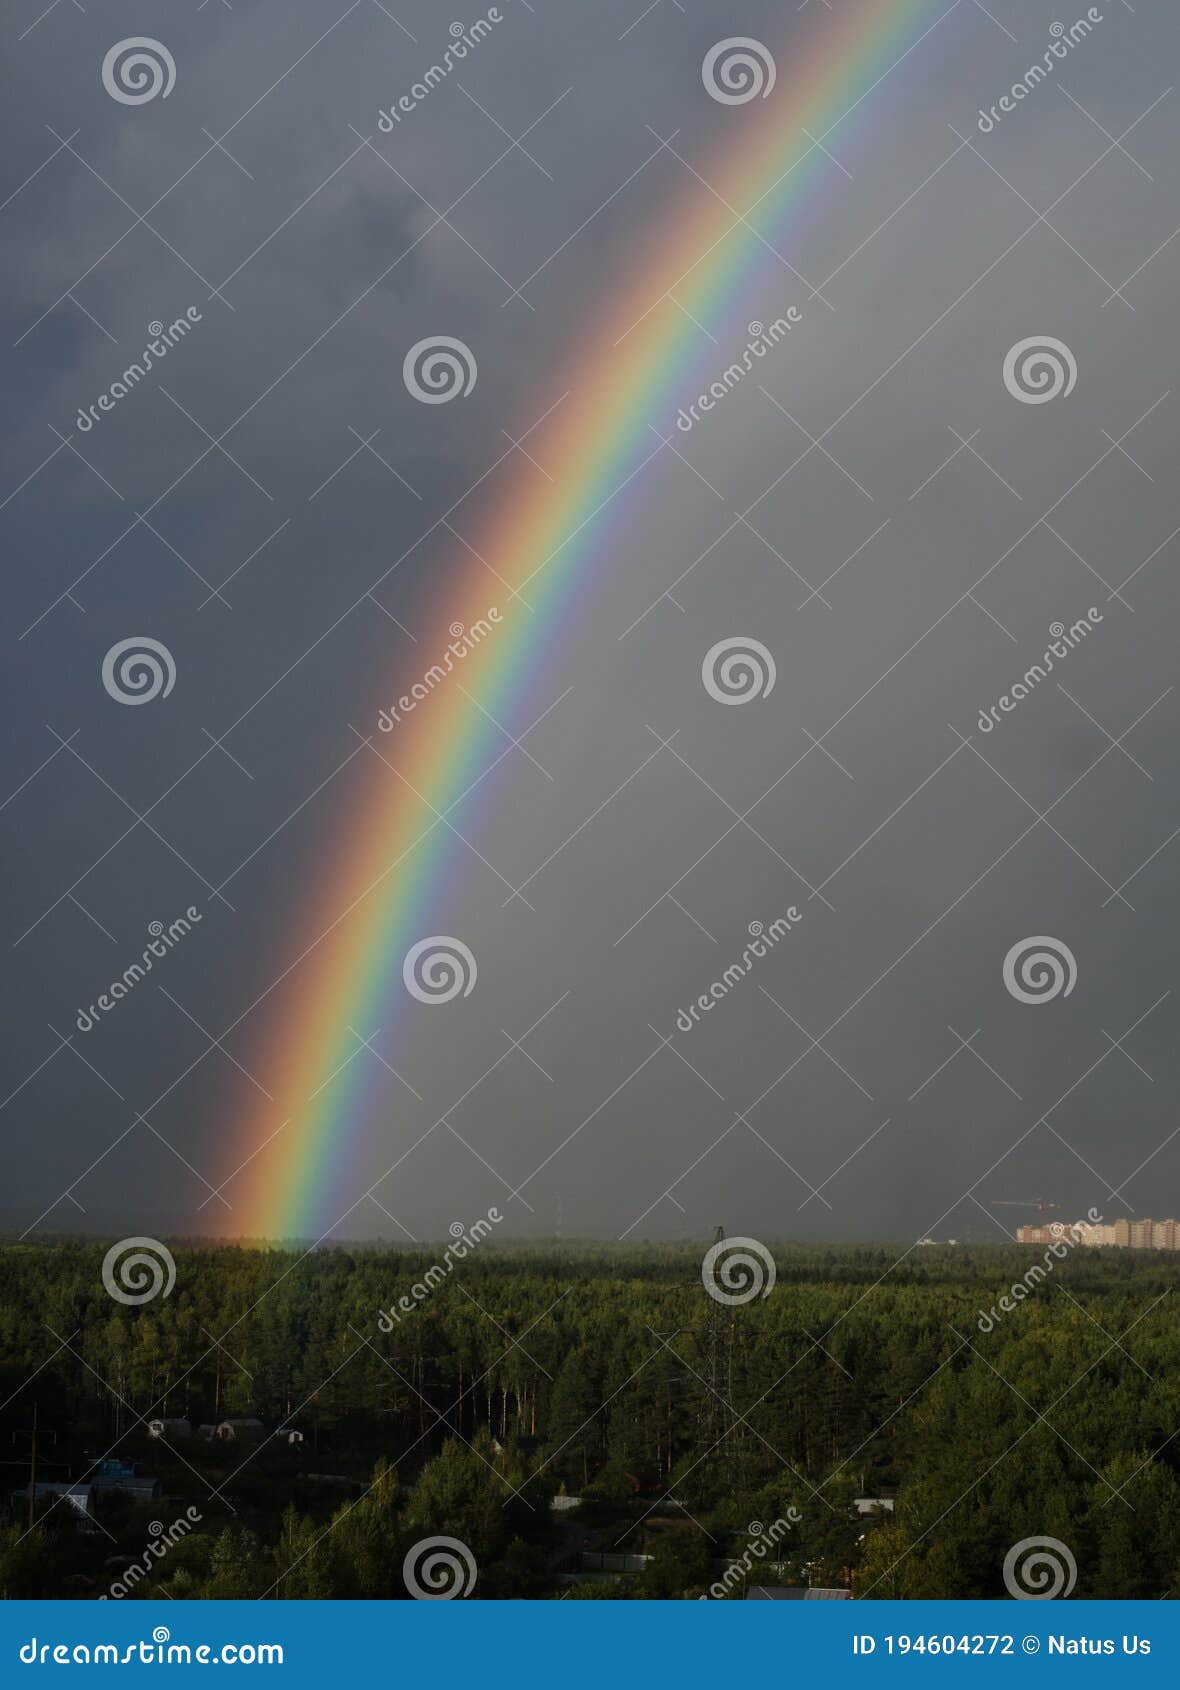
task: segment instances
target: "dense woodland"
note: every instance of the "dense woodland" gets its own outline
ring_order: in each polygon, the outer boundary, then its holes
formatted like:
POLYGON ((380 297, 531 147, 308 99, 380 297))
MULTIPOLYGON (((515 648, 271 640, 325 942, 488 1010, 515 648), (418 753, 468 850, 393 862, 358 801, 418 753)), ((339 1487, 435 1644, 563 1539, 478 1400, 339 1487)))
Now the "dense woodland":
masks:
POLYGON ((1016 1541, 1047 1534, 1070 1546, 1078 1567, 1075 1596, 1160 1598, 1180 1591, 1180 1339, 1174 1298, 1180 1267, 1175 1256, 1131 1250, 1076 1250, 985 1333, 977 1321, 1045 1252, 1027 1247, 894 1248, 778 1246, 772 1294, 728 1310, 703 1290, 700 1247, 481 1246, 386 1333, 379 1316, 438 1259, 435 1251, 174 1246, 174 1290, 139 1308, 115 1303, 101 1284, 102 1243, 0 1244, 0 1595, 100 1597, 187 1508, 201 1517, 134 1585, 134 1597, 402 1597, 405 1552, 431 1534, 460 1538, 479 1564, 475 1597, 699 1597, 770 1523, 799 1515, 754 1583, 849 1585, 857 1598, 1003 1596, 1003 1556, 1016 1541), (39 1502, 29 1530, 27 1488, 35 1413, 38 1482, 84 1479, 113 1455, 160 1479, 163 1495, 151 1502, 104 1494, 88 1530, 66 1503, 39 1502), (302 1431, 303 1444, 149 1439, 146 1422, 157 1415, 208 1423, 243 1416, 302 1431), (575 1583, 579 1548, 650 1556, 643 1569, 575 1583), (895 1496, 894 1513, 858 1514, 853 1497, 895 1496), (584 1499, 569 1513, 551 1507, 559 1495, 584 1499))

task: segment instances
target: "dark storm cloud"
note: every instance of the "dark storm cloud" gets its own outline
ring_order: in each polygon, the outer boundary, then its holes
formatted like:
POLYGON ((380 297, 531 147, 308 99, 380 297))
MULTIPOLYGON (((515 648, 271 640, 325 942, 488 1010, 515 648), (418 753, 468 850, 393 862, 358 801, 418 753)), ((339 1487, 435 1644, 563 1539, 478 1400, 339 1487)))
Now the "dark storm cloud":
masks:
MULTIPOLYGON (((528 905, 462 847, 422 930, 463 934, 479 957, 479 989, 444 1010, 391 1001, 364 1033, 422 1097, 376 1077, 347 1168, 356 1197, 479 1080, 479 1087, 378 1192, 384 1208, 420 1237, 505 1196, 514 1229, 649 1234, 707 1230, 837 1237, 998 1232, 970 1198, 1054 1196, 1072 1213, 1176 1211, 1180 1163, 1173 1132, 1175 711, 1173 295, 1176 22, 1162 7, 1108 4, 1102 24, 988 136, 973 123, 1046 49, 1048 7, 948 5, 929 38, 825 140, 833 155, 804 211, 776 227, 685 363, 683 388, 643 418, 674 439, 585 556, 594 588, 523 643, 514 734, 571 688, 526 744, 500 766, 463 830, 528 905), (1071 997, 1033 1008, 1003 990, 1009 946, 1038 933, 1064 940, 1079 962, 1071 997), (1079 374, 1069 399, 1023 406, 1004 391, 1004 353, 1038 333, 1071 347, 1079 374), (701 685, 704 654, 741 635, 772 650, 778 678, 766 700, 724 708, 701 685), (804 321, 687 435, 675 414, 741 351, 752 315, 768 322, 794 302, 804 321), (977 718, 1091 604, 1104 618, 1055 675, 985 735, 977 718), (790 905, 804 917, 688 1034, 675 1020, 790 905)), ((9 26, 17 81, 5 104, 7 499, 9 637, 5 811, 7 1220, 15 1226, 233 1230, 218 1187, 254 1147, 238 1136, 273 1084, 258 1010, 209 1049, 292 962, 381 769, 354 738, 442 638, 457 543, 422 535, 549 403, 656 222, 704 187, 651 133, 707 178, 742 112, 707 100, 699 63, 713 40, 737 32, 773 43, 782 92, 822 17, 775 8, 505 3, 497 30, 387 136, 376 115, 440 58, 451 17, 428 5, 304 4, 153 16, 57 8, 9 26), (165 707, 119 710, 100 689, 102 654, 137 632, 165 640, 179 673, 165 707), (76 1012, 142 951, 147 926, 199 905, 203 919, 145 986, 69 1050, 76 1012), (477 348, 480 381, 464 405, 418 407, 401 383, 405 350, 435 332, 477 348), (98 70, 113 41, 158 31, 178 65, 169 99, 130 109, 107 97, 98 70), (68 447, 59 441, 164 323, 192 305, 202 318, 142 384, 68 447)), ((366 1203, 344 1231, 385 1234, 387 1215, 366 1203)))

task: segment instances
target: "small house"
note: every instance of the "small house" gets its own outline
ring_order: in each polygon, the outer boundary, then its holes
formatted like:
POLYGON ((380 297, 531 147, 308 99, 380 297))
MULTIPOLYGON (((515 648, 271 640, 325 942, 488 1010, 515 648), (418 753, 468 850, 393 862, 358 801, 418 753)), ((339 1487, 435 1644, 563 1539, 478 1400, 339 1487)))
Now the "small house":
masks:
POLYGON ((168 1442, 173 1442, 192 1437, 192 1424, 185 1418, 157 1418, 148 1421, 148 1432, 150 1437, 168 1442))
MULTIPOLYGON (((44 1507, 55 1507, 63 1500, 68 1510, 75 1514, 85 1529, 95 1530, 93 1523, 95 1516, 94 1503, 95 1487, 87 1482, 38 1482, 34 1488, 34 1506, 39 1510, 44 1507)), ((29 1497, 28 1486, 12 1494, 14 1517, 20 1517, 21 1510, 27 1510, 29 1497)))
POLYGON ((265 1428, 261 1420, 254 1418, 243 1418, 239 1419, 225 1419, 216 1426, 214 1434, 217 1440, 225 1442, 251 1442, 260 1440, 265 1434, 265 1428))
POLYGON ((113 1495, 125 1496, 134 1501, 149 1501, 158 1498, 161 1493, 161 1482, 155 1475, 137 1474, 133 1472, 110 1475, 101 1472, 93 1479, 93 1489, 98 1496, 113 1495))

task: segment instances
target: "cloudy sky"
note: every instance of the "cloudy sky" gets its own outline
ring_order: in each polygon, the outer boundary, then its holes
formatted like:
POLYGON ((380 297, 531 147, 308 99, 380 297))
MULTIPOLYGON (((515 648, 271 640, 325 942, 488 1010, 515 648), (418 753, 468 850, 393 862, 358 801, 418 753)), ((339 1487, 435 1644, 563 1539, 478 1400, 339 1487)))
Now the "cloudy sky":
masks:
MULTIPOLYGON (((538 418, 587 394, 616 300, 644 298, 641 339, 685 313, 667 253, 725 195, 732 263, 664 385, 639 390, 624 424, 650 443, 542 614, 512 602, 513 678, 477 794, 421 846, 446 864, 422 875, 411 936, 456 935, 479 961, 472 995, 423 1005, 402 986, 400 954, 352 1056, 367 1072, 330 1153, 316 1227, 333 1237, 432 1237, 498 1203, 513 1234, 850 1238, 1000 1237, 1032 1213, 996 1203, 1049 1198, 1071 1217, 1180 1211, 1174 959, 1178 852, 1176 362, 1178 18, 1164 0, 1106 0, 1090 30, 984 134, 978 123, 1074 19, 1046 0, 812 0, 803 7, 679 0, 505 0, 487 37, 385 133, 377 117, 442 59, 454 18, 422 0, 207 0, 199 6, 24 1, 9 12, 3 149, 7 734, 2 772, 6 1229, 243 1234, 246 1180, 281 1182, 293 1145, 274 1034, 297 1002, 308 945, 356 894, 336 877, 379 785, 403 753, 375 716, 436 659, 482 538, 484 497, 529 504, 552 488, 538 418), (423 405, 402 377, 407 350, 439 335, 461 341, 479 374, 469 396, 423 405), (166 647, 172 689, 133 709, 103 685, 107 652, 144 636, 166 647), (701 63, 732 35, 762 43, 775 85, 741 103, 712 98, 701 63), (743 353, 749 325, 796 306, 799 324, 686 432, 675 416, 743 353), (189 905, 202 916, 147 979, 82 1032, 76 1017, 189 905), (157 97, 129 101, 112 47, 141 35, 165 46, 157 97), (189 333, 132 389, 88 415, 156 333, 191 309, 189 333), (702 669, 723 641, 754 653, 744 703, 702 669), (1040 937, 1061 961, 1063 989, 1030 990, 1017 947, 1040 937), (797 925, 714 993, 751 934, 795 908, 797 925), (1011 686, 1090 610, 1089 630, 1023 698, 1011 686), (877 29, 884 12, 898 29, 851 79, 824 70, 877 29), (1040 370, 1009 350, 1046 339, 1067 391, 1029 390, 1040 370), (756 126, 776 139, 735 181, 731 161, 756 126), (800 191, 757 202, 767 181, 799 161, 800 191)), ((376 899, 346 917, 358 937, 380 921, 376 899)), ((488 559, 519 580, 529 560, 488 559)))

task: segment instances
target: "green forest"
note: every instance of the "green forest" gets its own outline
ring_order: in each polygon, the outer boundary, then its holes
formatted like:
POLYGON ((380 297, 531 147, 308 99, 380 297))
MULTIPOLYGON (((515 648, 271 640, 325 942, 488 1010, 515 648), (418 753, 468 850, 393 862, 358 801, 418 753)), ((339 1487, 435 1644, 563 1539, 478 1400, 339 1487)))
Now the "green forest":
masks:
POLYGON ((1040 1247, 776 1246, 773 1289, 738 1306, 721 1305, 701 1284, 703 1246, 481 1245, 392 1323, 381 1315, 438 1261, 431 1247, 292 1249, 172 1243, 176 1280, 168 1294, 126 1307, 104 1289, 102 1242, 0 1244, 0 1594, 7 1598, 406 1598, 405 1557, 430 1537, 458 1539, 479 1569, 470 1596, 551 1599, 741 1599, 753 1585, 846 1589, 854 1599, 1005 1597, 1004 1556, 1023 1539, 1052 1536, 1076 1561, 1075 1597, 1159 1598, 1180 1593, 1180 1336, 1172 1300, 1180 1262, 1161 1252, 1078 1248, 1030 1284, 1040 1247), (89 1515, 61 1492, 102 1477, 89 1515))

